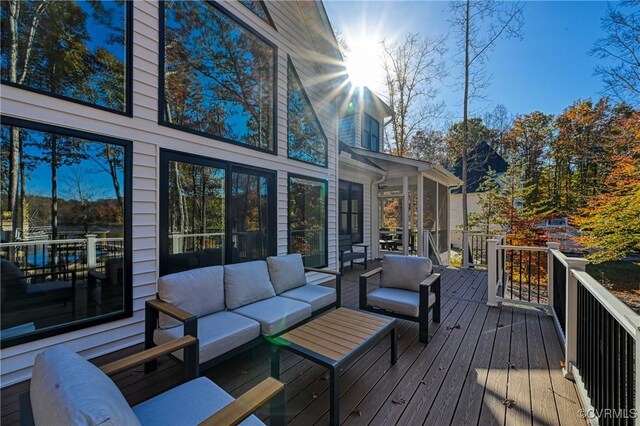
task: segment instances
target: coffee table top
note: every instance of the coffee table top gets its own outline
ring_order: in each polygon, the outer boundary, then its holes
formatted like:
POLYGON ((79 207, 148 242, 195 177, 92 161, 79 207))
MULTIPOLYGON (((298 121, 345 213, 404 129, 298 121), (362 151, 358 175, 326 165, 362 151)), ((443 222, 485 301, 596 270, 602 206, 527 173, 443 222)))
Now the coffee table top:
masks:
POLYGON ((281 335, 276 338, 273 343, 288 346, 294 345, 299 349, 303 349, 330 359, 337 363, 350 355, 359 347, 374 338, 386 333, 397 325, 396 319, 357 310, 342 307, 327 313, 281 335))

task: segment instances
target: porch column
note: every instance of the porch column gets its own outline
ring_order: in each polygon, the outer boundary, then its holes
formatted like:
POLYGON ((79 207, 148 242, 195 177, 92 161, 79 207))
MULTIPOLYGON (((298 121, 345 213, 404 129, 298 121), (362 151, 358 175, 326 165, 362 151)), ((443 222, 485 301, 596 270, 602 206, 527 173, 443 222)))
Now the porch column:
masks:
POLYGON ((370 195, 371 199, 370 204, 371 225, 370 234, 370 243, 372 250, 372 258, 376 259, 380 258, 380 243, 379 245, 380 233, 379 203, 378 194, 378 184, 374 181, 370 186, 370 195))
POLYGON ((409 176, 403 176, 403 201, 402 216, 403 232, 402 237, 403 253, 405 256, 409 254, 408 246, 409 242, 409 216, 408 212, 409 208, 409 176))
POLYGON ((423 227, 424 221, 423 217, 424 215, 424 195, 423 191, 424 181, 421 173, 418 173, 417 178, 417 213, 418 219, 417 229, 418 233, 417 244, 417 252, 418 256, 424 256, 424 225, 423 227))

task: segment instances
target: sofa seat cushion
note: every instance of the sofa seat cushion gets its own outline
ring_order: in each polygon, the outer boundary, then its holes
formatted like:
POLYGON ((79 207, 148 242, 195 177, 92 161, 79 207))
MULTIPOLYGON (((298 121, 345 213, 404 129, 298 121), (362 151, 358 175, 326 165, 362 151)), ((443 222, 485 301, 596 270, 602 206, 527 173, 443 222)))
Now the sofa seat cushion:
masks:
MULTIPOLYGON (((200 317, 225 309, 224 296, 224 270, 222 266, 210 266, 176 273, 163 276, 158 279, 158 292, 160 299, 177 307, 200 317)), ((161 328, 168 328, 178 326, 180 322, 161 313, 159 317, 159 324, 161 328)))
POLYGON ((280 296, 296 300, 310 304, 313 312, 320 309, 336 301, 336 293, 335 289, 318 285, 308 284, 282 293, 281 292, 280 296))
POLYGON ((260 323, 261 331, 262 335, 273 335, 291 327, 311 316, 312 311, 310 304, 279 296, 274 297, 250 304, 234 310, 233 312, 250 318, 260 323))
POLYGON ((224 266, 224 286, 226 307, 231 310, 262 300, 275 296, 275 291, 270 280, 266 261, 260 260, 224 266))
POLYGON ((278 295, 284 292, 303 286, 307 284, 302 257, 300 253, 294 253, 289 255, 277 256, 272 256, 267 258, 268 269, 271 281, 275 290, 278 295))
MULTIPOLYGON (((202 317, 198 319, 199 359, 200 364, 206 362, 240 346, 260 336, 260 324, 252 319, 227 311, 222 311, 202 317)), ((167 329, 157 328, 154 333, 154 343, 161 344, 174 340, 183 336, 183 325, 167 329)), ((183 360, 183 350, 173 353, 178 359, 183 360)))
POLYGON ((418 292, 420 283, 432 273, 432 263, 430 259, 423 257, 415 257, 399 255, 385 255, 382 264, 383 271, 381 276, 380 287, 384 287, 404 289, 418 292))
MULTIPOLYGON (((367 294, 367 304, 370 306, 383 309, 417 318, 419 315, 419 293, 407 290, 391 288, 378 288, 367 294)), ((429 308, 436 302, 436 295, 430 291, 428 301, 429 308)))
POLYGON ((138 419, 112 380, 93 364, 74 352, 63 346, 55 346, 37 355, 34 364, 30 386, 30 394, 33 416, 35 424, 50 425, 140 425, 138 419))
MULTIPOLYGON (((167 426, 190 426, 198 424, 234 400, 231 396, 210 380, 202 377, 183 384, 133 407, 133 411, 142 425, 167 426)), ((258 418, 252 415, 239 424, 244 426, 264 425, 258 418)))

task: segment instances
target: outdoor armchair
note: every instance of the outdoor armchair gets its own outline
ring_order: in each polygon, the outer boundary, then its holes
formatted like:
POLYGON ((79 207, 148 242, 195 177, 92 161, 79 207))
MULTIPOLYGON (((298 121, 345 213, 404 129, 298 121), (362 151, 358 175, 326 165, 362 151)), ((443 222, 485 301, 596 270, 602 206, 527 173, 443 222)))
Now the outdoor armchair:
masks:
POLYGON ((350 262, 350 266, 353 267, 353 261, 359 259, 364 259, 364 269, 367 270, 368 245, 362 244, 353 244, 351 235, 339 235, 339 261, 340 271, 342 274, 343 268, 343 262, 350 262), (355 250, 355 248, 360 248, 364 251, 355 250))

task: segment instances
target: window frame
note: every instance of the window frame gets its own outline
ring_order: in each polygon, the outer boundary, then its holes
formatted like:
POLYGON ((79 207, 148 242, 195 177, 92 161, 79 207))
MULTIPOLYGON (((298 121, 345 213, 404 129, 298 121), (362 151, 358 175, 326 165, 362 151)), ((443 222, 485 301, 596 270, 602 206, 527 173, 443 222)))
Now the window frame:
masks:
POLYGON ((290 159, 307 164, 309 164, 327 169, 328 167, 328 161, 329 141, 320 120, 315 111, 308 95, 304 87, 291 57, 287 54, 287 79, 289 79, 289 70, 292 70, 294 76, 299 84, 302 95, 308 104, 320 130, 320 132, 325 141, 324 158, 324 164, 320 164, 293 157, 291 155, 291 148, 288 141, 289 135, 289 105, 288 101, 289 95, 289 88, 287 83, 287 157, 290 159))
POLYGON ((278 60, 278 46, 259 33, 253 28, 234 14, 228 9, 216 1, 206 0, 200 0, 207 7, 212 7, 227 17, 239 26, 252 34, 271 48, 273 52, 272 86, 273 86, 272 102, 273 106, 272 115, 272 132, 273 148, 271 149, 256 147, 234 140, 221 136, 190 128, 183 125, 171 123, 166 120, 164 116, 165 96, 165 37, 166 5, 167 1, 159 0, 159 39, 158 78, 158 124, 162 126, 172 128, 180 131, 245 148, 274 155, 278 154, 278 71, 279 67, 278 60))
POLYGON ((371 151, 375 152, 379 152, 380 148, 380 122, 371 115, 365 112, 363 114, 363 121, 362 130, 361 143, 362 147, 371 151), (375 150, 372 147, 372 136, 371 127, 372 122, 376 123, 378 127, 377 142, 377 146, 375 150), (365 139, 364 134, 366 134, 369 136, 365 139), (368 124, 369 130, 366 130, 368 124))
POLYGON ((262 18, 261 16, 257 14, 248 6, 241 1, 240 3, 247 9, 249 10, 257 16, 263 21, 270 25, 272 27, 277 31, 277 29, 269 11, 268 10, 266 3, 264 0, 258 0, 261 4, 261 6, 265 13, 266 17, 266 19, 262 18))
MULTIPOLYGON (((169 274, 168 268, 169 244, 168 232, 169 226, 169 216, 166 208, 168 204, 169 176, 169 170, 168 166, 170 161, 175 161, 193 164, 201 166, 219 168, 225 171, 224 193, 225 201, 225 210, 224 214, 225 234, 224 238, 225 248, 224 253, 225 259, 232 259, 232 244, 231 217, 229 213, 230 197, 232 190, 232 182, 231 175, 235 172, 245 173, 253 175, 265 175, 269 180, 270 190, 268 195, 269 213, 269 229, 276 237, 270 239, 268 249, 268 256, 277 255, 277 175, 276 171, 218 159, 174 150, 161 148, 159 158, 159 176, 160 180, 159 191, 159 268, 159 277, 169 274)), ((224 264, 233 264, 229 262, 224 264)))
POLYGON ((125 28, 126 40, 124 45, 125 49, 125 97, 126 95, 125 107, 123 111, 95 104, 68 96, 52 93, 42 89, 33 88, 23 84, 11 82, 4 79, 0 80, 1 84, 34 93, 69 102, 128 117, 133 117, 133 20, 133 0, 125 0, 125 28))
POLYGON ((132 224, 133 220, 132 211, 133 145, 132 141, 86 132, 4 115, 0 115, 0 124, 25 129, 58 134, 64 136, 73 137, 122 146, 125 152, 124 165, 124 178, 123 193, 125 201, 124 208, 124 222, 123 227, 125 235, 123 239, 124 249, 123 296, 123 310, 61 325, 19 336, 0 340, 0 348, 4 349, 10 347, 99 325, 127 318, 131 318, 133 314, 132 234, 132 224))
POLYGON ((358 222, 361 238, 360 240, 351 240, 355 244, 359 244, 363 243, 364 239, 364 184, 341 179, 339 180, 338 201, 339 206, 338 210, 339 218, 338 222, 340 222, 342 214, 347 214, 347 229, 348 233, 344 234, 341 234, 339 229, 339 235, 350 235, 353 239, 352 216, 353 215, 352 208, 352 200, 353 202, 352 189, 353 186, 359 186, 362 197, 358 200, 359 212, 357 213, 358 217, 358 222), (340 185, 347 184, 348 186, 348 203, 346 212, 342 211, 340 195, 340 185))
POLYGON ((329 267, 328 260, 329 254, 328 237, 329 233, 328 206, 329 196, 328 192, 329 188, 329 183, 327 179, 317 178, 295 173, 288 173, 287 176, 287 253, 291 255, 291 240, 290 236, 291 224, 291 217, 290 213, 291 209, 291 193, 290 189, 291 185, 291 179, 302 179, 322 183, 325 189, 325 196, 324 221, 325 231, 324 240, 325 246, 324 263, 320 266, 315 266, 313 267, 320 269, 329 267))

